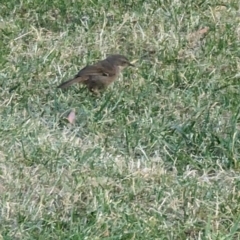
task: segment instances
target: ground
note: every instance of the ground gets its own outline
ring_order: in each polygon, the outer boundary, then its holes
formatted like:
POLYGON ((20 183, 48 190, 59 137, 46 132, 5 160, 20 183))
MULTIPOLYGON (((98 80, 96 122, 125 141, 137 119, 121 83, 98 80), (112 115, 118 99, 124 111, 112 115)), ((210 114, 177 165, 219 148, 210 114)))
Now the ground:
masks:
POLYGON ((0 13, 0 139, 0 239, 191 239, 240 239, 239 215, 240 187, 239 167, 240 151, 240 103, 239 99, 240 87, 240 13, 238 0, 219 1, 215 0, 197 1, 145 1, 55 0, 51 1, 29 0, 16 1, 10 0, 1 4, 0 13), (83 67, 113 53, 125 54, 137 67, 126 69, 117 81, 99 96, 91 95, 84 86, 74 85, 63 91, 55 87, 72 77, 83 67), (70 112, 75 112, 75 123, 70 123, 67 118, 70 112))

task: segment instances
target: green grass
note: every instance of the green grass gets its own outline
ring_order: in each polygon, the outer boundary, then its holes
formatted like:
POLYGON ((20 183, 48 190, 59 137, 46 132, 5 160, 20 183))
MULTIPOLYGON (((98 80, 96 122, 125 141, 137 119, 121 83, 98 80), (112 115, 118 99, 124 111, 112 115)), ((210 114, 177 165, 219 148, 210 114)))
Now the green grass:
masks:
POLYGON ((223 1, 210 0, 206 1, 96 1, 32 0, 10 1, 1 4, 0 17, 0 173, 0 239, 190 239, 240 239, 240 179, 239 175, 240 145, 240 103, 239 99, 240 61, 240 25, 239 4, 237 0, 223 1), (57 85, 73 76, 85 65, 104 58, 109 53, 120 53, 126 55, 138 67, 125 70, 119 79, 99 97, 92 96, 83 86, 73 85, 65 92, 57 89, 57 85), (76 112, 76 122, 73 126, 66 121, 66 117, 73 108, 76 112), (205 35, 198 34, 199 30, 209 27, 205 35))

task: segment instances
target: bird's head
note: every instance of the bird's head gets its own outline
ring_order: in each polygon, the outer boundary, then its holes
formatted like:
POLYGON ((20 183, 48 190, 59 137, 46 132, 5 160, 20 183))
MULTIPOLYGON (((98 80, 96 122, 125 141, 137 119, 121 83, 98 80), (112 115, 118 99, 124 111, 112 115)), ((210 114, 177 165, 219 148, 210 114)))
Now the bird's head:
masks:
POLYGON ((114 54, 116 55, 111 55, 107 57, 107 60, 117 66, 123 69, 124 68, 128 66, 133 66, 134 68, 134 65, 130 63, 130 62, 125 56, 118 54, 114 54))

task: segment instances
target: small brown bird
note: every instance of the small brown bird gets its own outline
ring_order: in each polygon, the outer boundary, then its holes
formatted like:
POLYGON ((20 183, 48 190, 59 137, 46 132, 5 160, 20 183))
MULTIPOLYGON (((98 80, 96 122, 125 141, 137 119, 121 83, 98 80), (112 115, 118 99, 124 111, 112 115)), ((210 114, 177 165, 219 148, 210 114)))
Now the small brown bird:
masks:
POLYGON ((114 54, 116 55, 111 55, 107 57, 107 58, 96 63, 92 65, 88 65, 79 71, 77 75, 76 74, 74 78, 62 83, 57 87, 63 89, 75 83, 78 83, 85 84, 90 91, 94 93, 99 93, 99 90, 105 89, 108 85, 112 83, 118 77, 121 70, 128 66, 133 66, 125 56, 118 54, 114 54))

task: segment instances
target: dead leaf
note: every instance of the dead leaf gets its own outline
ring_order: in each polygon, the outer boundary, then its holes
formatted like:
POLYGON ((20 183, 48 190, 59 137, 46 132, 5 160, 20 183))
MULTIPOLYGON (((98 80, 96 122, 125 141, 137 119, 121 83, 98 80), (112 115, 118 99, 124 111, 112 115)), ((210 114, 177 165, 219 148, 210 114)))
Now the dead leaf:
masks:
POLYGON ((189 44, 193 44, 191 43, 201 40, 201 38, 202 38, 206 35, 209 30, 209 27, 205 27, 195 32, 191 33, 187 36, 187 41, 188 39, 189 44))
POLYGON ((105 238, 105 237, 109 237, 110 233, 108 229, 107 229, 100 235, 105 238))
POLYGON ((203 39, 208 32, 209 31, 209 27, 205 27, 199 30, 189 34, 187 37, 188 42, 190 46, 191 47, 192 47, 196 46, 201 39, 203 39))
POLYGON ((74 124, 76 119, 76 117, 75 110, 72 110, 69 114, 67 118, 67 120, 68 120, 70 124, 74 124))
POLYGON ((215 7, 215 11, 226 11, 227 9, 227 7, 223 5, 219 5, 215 7))

